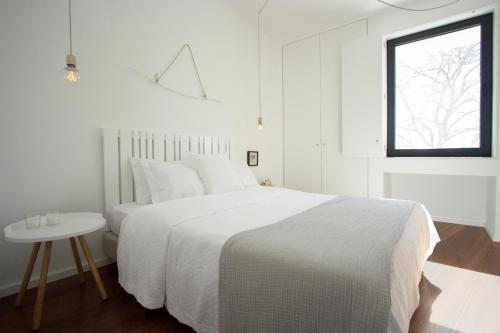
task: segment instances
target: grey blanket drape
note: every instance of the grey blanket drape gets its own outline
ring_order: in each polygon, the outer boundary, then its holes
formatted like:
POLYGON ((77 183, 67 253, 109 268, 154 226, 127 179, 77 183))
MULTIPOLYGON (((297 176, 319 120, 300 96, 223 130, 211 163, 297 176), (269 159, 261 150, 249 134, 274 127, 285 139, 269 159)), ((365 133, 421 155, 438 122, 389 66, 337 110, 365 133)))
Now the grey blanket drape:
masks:
POLYGON ((220 260, 219 295, 219 333, 264 332, 387 332, 390 318, 392 258, 394 247, 400 238, 414 207, 415 202, 358 198, 338 197, 333 200, 272 225, 240 233, 228 240, 223 248, 220 260))

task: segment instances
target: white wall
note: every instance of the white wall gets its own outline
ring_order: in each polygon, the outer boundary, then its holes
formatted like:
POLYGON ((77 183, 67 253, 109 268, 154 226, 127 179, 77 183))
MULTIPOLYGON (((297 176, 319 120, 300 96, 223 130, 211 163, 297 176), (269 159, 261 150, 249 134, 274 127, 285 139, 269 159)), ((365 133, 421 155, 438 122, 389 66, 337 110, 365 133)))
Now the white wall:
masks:
POLYGON ((485 226, 487 219, 487 200, 488 196, 487 187, 488 177, 446 175, 404 174, 394 173, 387 175, 387 185, 385 191, 385 196, 402 199, 414 200, 420 202, 425 205, 435 221, 448 222, 476 226, 485 226))
MULTIPOLYGON (((490 0, 463 0, 457 4, 444 9, 424 13, 409 12, 388 8, 377 15, 350 25, 320 33, 321 49, 317 59, 321 59, 321 94, 322 134, 327 144, 326 151, 323 155, 323 192, 377 197, 390 196, 388 178, 392 179, 392 185, 398 189, 391 195, 426 201, 432 213, 436 216, 443 217, 455 222, 474 221, 482 221, 491 236, 500 241, 500 188, 494 178, 500 176, 500 163, 497 158, 352 158, 342 156, 341 99, 342 84, 341 75, 341 47, 344 42, 366 36, 381 38, 391 34, 441 23, 483 7, 495 8, 497 2, 490 0), (478 192, 487 193, 487 197, 470 195, 468 205, 456 209, 448 203, 464 200, 463 193, 469 191, 470 177, 477 178, 473 180, 478 192), (439 182, 428 181, 433 178, 424 178, 424 183, 399 177, 390 177, 390 174, 443 175, 439 182), (414 193, 417 186, 427 188, 428 193, 440 193, 434 196, 414 193), (442 187, 448 180, 447 175, 466 176, 454 178, 454 187, 442 187)), ((303 40, 284 46, 286 51, 297 43, 307 43, 303 40)), ((498 82, 498 66, 496 66, 496 77, 498 82)), ((495 48, 497 60, 500 53, 495 48)), ((497 121, 495 100, 495 125, 497 121)), ((383 92, 385 87, 381 86, 379 91, 383 92)), ((379 114, 381 121, 385 115, 379 114)), ((498 28, 498 14, 496 24, 498 28)))
MULTIPOLYGON (((246 150, 259 150, 261 166, 253 170, 261 178, 268 176, 279 185, 282 178, 281 46, 268 38, 263 39, 263 101, 265 130, 257 133, 257 30, 215 0, 105 0, 73 0, 73 32, 74 50, 83 79, 75 85, 66 84, 59 72, 64 66, 68 47, 67 0, 42 1, 10 0, 0 2, 0 153, 2 157, 0 172, 0 227, 21 219, 26 211, 43 213, 50 209, 62 211, 103 211, 103 174, 100 128, 123 128, 165 129, 181 134, 229 135, 232 139, 233 157, 244 159, 246 150), (155 87, 135 73, 134 69, 151 75, 163 68, 180 46, 186 42, 192 45, 202 78, 209 96, 224 101, 219 104, 188 99, 155 87)), ((24 271, 32 246, 8 243, 1 237, 0 242, 0 295, 15 291, 24 271)), ((196 93, 198 88, 186 58, 182 58, 167 84, 196 93)), ((51 274, 74 268, 68 243, 60 241, 55 244, 50 265, 51 274)), ((100 233, 88 237, 94 257, 101 262, 105 257, 102 251, 100 233)))

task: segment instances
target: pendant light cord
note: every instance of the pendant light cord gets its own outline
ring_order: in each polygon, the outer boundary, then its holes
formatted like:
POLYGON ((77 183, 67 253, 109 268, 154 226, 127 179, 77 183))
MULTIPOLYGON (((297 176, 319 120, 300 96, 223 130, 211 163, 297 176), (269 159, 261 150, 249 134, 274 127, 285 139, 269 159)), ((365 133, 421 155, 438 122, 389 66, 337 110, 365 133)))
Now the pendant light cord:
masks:
POLYGON ((258 91, 259 113, 259 117, 263 116, 262 115, 262 111, 261 92, 261 33, 260 24, 261 14, 268 4, 270 0, 267 0, 258 12, 258 20, 257 24, 258 32, 258 91))
POLYGON ((389 3, 383 0, 375 0, 377 1, 388 6, 402 10, 418 12, 422 12, 434 10, 444 8, 455 4, 459 2, 461 0, 454 0, 448 3, 434 7, 418 9, 404 7, 397 5, 389 3))
POLYGON ((69 0, 69 31, 70 49, 70 54, 72 54, 72 5, 71 7, 72 2, 73 1, 69 0))

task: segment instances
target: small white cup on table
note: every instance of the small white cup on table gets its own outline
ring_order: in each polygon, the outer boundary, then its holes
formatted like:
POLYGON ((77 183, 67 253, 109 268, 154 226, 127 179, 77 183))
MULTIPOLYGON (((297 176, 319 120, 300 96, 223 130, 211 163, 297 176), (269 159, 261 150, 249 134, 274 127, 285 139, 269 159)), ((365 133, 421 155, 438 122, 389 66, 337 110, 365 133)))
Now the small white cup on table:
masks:
POLYGON ((58 212, 47 212, 46 215, 46 225, 48 226, 52 226, 59 225, 60 223, 60 213, 58 212))
POLYGON ((40 227, 40 223, 41 217, 40 215, 29 214, 25 214, 25 225, 27 229, 33 229, 38 228, 40 227))

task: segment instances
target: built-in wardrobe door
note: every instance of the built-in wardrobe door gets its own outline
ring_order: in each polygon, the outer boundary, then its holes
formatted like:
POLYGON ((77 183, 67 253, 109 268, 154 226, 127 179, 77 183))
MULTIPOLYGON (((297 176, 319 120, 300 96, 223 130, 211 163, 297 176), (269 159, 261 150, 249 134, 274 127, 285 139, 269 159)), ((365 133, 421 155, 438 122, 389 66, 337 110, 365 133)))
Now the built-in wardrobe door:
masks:
POLYGON ((385 58, 383 56, 383 44, 380 36, 375 35, 346 42, 342 46, 342 154, 346 157, 381 157, 385 156, 383 133, 385 120, 383 114, 385 102, 383 93, 384 89, 383 71, 385 58))
POLYGON ((318 37, 313 37, 285 46, 283 52, 284 123, 284 179, 286 187, 299 190, 313 192, 321 192, 322 165, 321 160, 321 137, 320 92, 321 88, 320 77, 320 46, 318 37))

